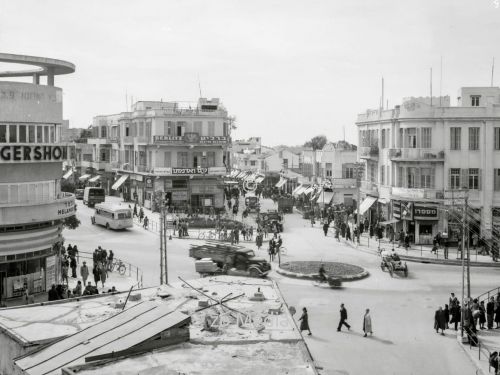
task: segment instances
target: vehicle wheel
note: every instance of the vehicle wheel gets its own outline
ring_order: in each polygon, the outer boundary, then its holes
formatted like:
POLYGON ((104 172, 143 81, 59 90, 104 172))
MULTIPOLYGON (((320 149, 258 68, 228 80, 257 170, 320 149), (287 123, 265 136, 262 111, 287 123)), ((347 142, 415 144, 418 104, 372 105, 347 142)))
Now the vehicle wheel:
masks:
POLYGON ((121 276, 122 275, 123 277, 124 273, 125 275, 126 269, 125 265, 121 264, 118 269, 118 270, 121 276))
POLYGON ((105 225, 106 229, 109 229, 110 228, 109 223, 106 223, 106 227, 105 225))
POLYGON ((255 277, 255 278, 260 276, 260 274, 257 269, 254 269, 254 268, 249 271, 251 272, 249 272, 251 277, 255 277))

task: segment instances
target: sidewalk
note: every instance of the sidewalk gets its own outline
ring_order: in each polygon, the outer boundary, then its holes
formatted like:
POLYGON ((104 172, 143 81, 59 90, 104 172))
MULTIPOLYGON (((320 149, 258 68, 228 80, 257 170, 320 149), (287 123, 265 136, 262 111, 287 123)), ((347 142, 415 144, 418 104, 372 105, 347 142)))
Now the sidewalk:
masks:
MULTIPOLYGON (((431 252, 433 246, 429 245, 418 245, 412 244, 410 248, 407 250, 399 246, 398 242, 391 243, 385 238, 379 240, 374 236, 370 239, 367 233, 363 233, 360 237, 360 243, 359 245, 354 242, 348 241, 341 237, 340 240, 349 246, 379 255, 378 254, 378 248, 388 250, 394 249, 400 256, 401 259, 411 262, 431 263, 435 264, 458 265, 462 265, 461 252, 456 248, 449 248, 448 255, 448 259, 445 259, 444 252, 444 248, 438 249, 436 254, 431 252)), ((474 250, 470 247, 470 265, 480 267, 500 267, 500 262, 493 262, 491 256, 482 255, 478 254, 479 249, 474 250)))

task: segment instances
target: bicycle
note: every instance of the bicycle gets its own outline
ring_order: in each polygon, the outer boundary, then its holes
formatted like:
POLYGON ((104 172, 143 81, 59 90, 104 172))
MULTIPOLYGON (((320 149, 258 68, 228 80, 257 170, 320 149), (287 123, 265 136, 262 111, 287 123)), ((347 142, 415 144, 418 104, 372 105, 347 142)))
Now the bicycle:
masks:
POLYGON ((198 234, 198 239, 217 239, 217 232, 211 230, 207 232, 200 231, 199 236, 198 234))
POLYGON ((117 259, 118 260, 114 260, 110 268, 110 272, 113 272, 116 268, 121 276, 125 275, 126 271, 126 267, 124 263, 121 260, 117 259))

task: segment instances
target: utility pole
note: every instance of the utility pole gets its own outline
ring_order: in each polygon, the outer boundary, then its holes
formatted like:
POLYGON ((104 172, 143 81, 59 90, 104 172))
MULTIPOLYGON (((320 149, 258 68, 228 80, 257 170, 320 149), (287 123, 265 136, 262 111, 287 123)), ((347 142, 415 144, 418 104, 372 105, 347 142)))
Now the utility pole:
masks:
POLYGON ((160 226, 159 230, 160 238, 160 285, 164 284, 168 284, 168 279, 167 256, 167 228, 166 211, 166 207, 163 201, 161 208, 160 215, 160 226))
POLYGON ((470 301, 471 296, 470 275, 470 250, 469 246, 468 221, 468 198, 466 195, 464 202, 464 216, 463 220, 464 232, 462 238, 462 251, 464 251, 465 241, 466 237, 467 239, 467 270, 467 297, 470 301))

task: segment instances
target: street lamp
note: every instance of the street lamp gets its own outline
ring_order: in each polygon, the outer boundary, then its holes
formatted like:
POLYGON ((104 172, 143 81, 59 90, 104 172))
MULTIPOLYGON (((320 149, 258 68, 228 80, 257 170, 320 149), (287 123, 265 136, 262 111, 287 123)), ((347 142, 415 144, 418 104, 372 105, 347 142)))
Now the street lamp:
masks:
POLYGON ((164 284, 168 284, 168 277, 167 256, 167 222, 166 218, 167 208, 164 200, 162 200, 160 212, 160 285, 164 284))

